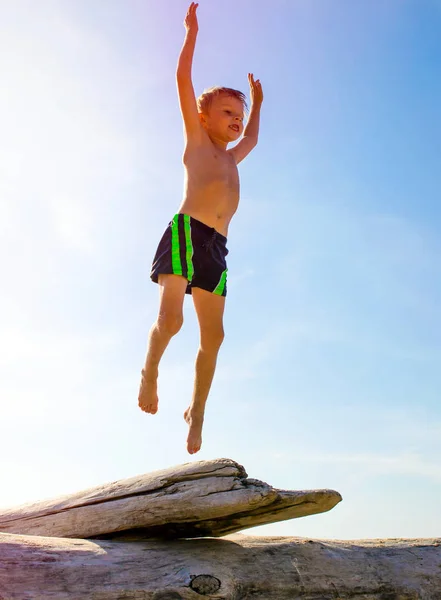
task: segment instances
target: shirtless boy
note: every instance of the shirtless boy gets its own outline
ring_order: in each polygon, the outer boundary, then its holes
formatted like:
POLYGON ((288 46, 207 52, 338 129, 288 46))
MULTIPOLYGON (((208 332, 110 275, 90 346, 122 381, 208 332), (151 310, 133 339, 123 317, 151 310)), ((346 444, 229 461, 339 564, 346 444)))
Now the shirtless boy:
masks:
POLYGON ((184 124, 185 144, 183 159, 185 170, 184 197, 177 213, 171 221, 160 242, 152 266, 151 279, 159 284, 160 302, 158 318, 150 331, 146 360, 142 375, 138 401, 142 411, 155 414, 158 407, 157 382, 159 362, 170 340, 181 328, 183 321, 183 301, 186 293, 192 294, 200 329, 200 345, 196 360, 193 398, 183 417, 189 425, 187 449, 190 454, 198 452, 202 443, 202 429, 206 402, 214 375, 218 352, 224 337, 223 317, 226 294, 226 263, 228 226, 239 204, 239 180, 237 166, 257 144, 258 138, 260 110, 263 99, 261 84, 252 74, 248 75, 252 103, 247 124, 244 129, 245 96, 241 92, 227 88, 213 88, 203 93, 196 101, 191 76, 192 63, 198 29, 197 3, 191 3, 185 18, 186 35, 177 66, 176 78, 180 106, 184 124), (243 132, 243 137, 235 147, 227 150, 228 144, 239 139, 243 132))

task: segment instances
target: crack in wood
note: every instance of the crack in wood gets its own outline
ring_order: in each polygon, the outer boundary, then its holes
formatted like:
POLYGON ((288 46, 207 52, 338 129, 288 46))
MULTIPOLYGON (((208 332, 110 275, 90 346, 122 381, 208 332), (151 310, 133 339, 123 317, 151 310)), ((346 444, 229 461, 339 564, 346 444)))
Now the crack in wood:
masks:
MULTIPOLYGON (((194 480, 189 478, 165 484, 153 489, 140 492, 133 492, 117 496, 105 497, 99 499, 86 501, 82 503, 72 505, 65 508, 59 508, 55 510, 44 512, 43 514, 24 516, 8 519, 9 518, 2 519, 2 523, 12 524, 15 522, 22 522, 28 520, 34 520, 67 512, 78 509, 105 504, 109 504, 123 500, 140 497, 146 497, 154 495, 159 496, 167 496, 182 493, 182 490, 177 489, 172 492, 168 491, 171 487, 183 482, 196 481, 200 479, 199 477, 194 480)), ((250 486, 244 485, 243 488, 234 489, 233 487, 226 490, 217 490, 203 494, 198 494, 199 498, 207 497, 211 495, 222 494, 230 494, 245 489, 250 489, 250 486)), ((247 481, 237 477, 227 476, 232 478, 234 482, 240 482, 244 484, 247 481)), ((268 485, 261 482, 264 486, 268 485)))

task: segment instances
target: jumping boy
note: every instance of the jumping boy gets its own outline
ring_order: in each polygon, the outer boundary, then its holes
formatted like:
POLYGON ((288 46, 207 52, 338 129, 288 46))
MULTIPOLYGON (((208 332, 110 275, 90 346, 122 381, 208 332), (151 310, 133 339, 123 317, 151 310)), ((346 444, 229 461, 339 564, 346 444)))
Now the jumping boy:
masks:
POLYGON ((177 66, 176 78, 180 107, 184 123, 185 145, 183 160, 185 171, 184 199, 160 241, 152 266, 151 279, 159 284, 160 302, 158 318, 150 331, 145 365, 143 370, 138 400, 140 408, 147 413, 156 414, 158 406, 157 383, 159 362, 170 340, 181 328, 183 321, 183 301, 186 292, 192 295, 200 329, 200 345, 196 360, 193 398, 183 417, 189 425, 187 449, 191 455, 199 451, 202 443, 202 429, 206 402, 214 375, 218 352, 224 337, 223 318, 226 293, 227 268, 226 263, 228 226, 239 204, 239 180, 237 166, 257 144, 259 127, 260 110, 263 99, 261 84, 252 74, 248 75, 252 105, 245 130, 243 124, 246 105, 244 93, 228 88, 213 88, 203 93, 196 101, 191 76, 192 63, 198 29, 196 10, 199 4, 192 2, 184 21, 186 35, 177 66), (239 139, 243 132, 243 139, 234 147, 227 150, 227 145, 239 139))

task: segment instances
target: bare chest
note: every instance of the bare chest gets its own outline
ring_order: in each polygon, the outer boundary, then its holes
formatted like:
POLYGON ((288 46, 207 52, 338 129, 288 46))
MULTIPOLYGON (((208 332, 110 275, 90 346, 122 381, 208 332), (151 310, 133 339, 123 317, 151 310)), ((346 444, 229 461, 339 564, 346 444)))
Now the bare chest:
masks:
POLYGON ((219 152, 213 149, 213 151, 188 155, 184 155, 184 162, 189 179, 196 179, 203 185, 209 185, 214 184, 223 185, 233 190, 239 188, 239 176, 237 166, 232 155, 225 152, 219 152))

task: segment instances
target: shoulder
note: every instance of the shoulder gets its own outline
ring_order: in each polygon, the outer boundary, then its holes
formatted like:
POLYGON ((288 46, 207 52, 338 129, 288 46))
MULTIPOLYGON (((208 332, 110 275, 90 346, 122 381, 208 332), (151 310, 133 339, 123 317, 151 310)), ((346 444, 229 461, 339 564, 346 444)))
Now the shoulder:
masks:
POLYGON ((241 162, 253 149, 257 144, 257 138, 247 136, 242 138, 236 146, 232 148, 227 151, 234 159, 237 164, 241 162))

